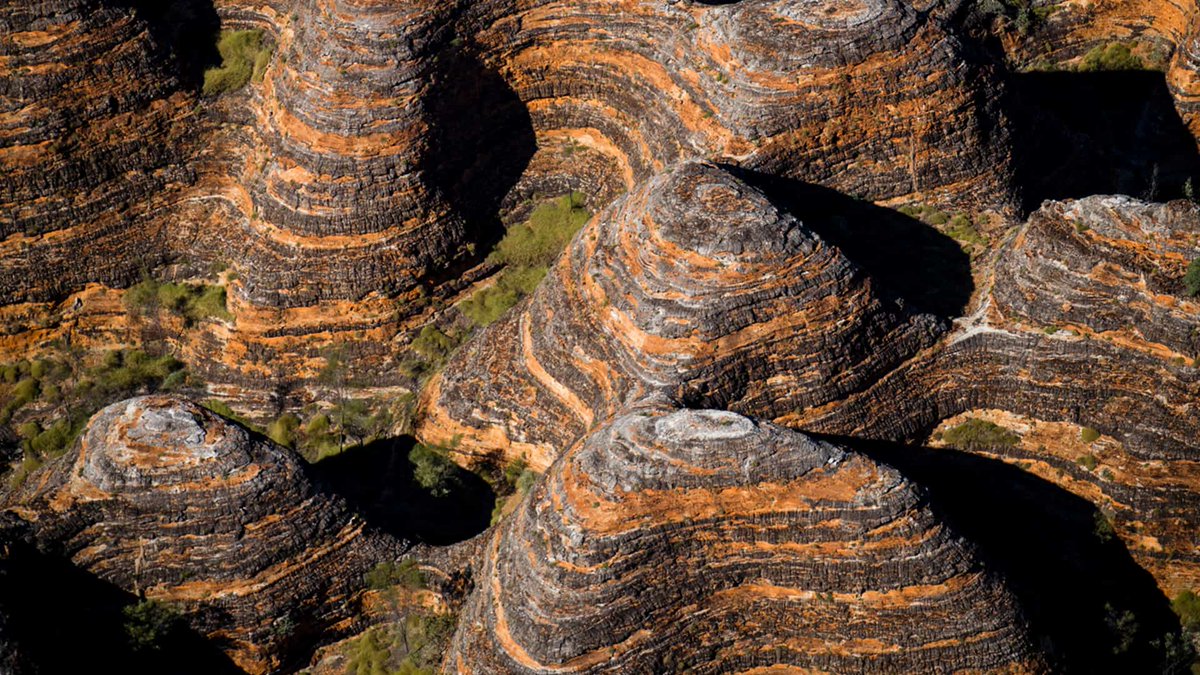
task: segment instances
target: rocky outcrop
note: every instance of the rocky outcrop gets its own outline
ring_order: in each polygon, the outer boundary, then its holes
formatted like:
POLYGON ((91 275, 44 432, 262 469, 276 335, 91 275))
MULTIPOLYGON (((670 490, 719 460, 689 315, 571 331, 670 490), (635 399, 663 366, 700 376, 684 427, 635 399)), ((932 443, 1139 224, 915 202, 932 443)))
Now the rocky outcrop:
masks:
POLYGON ((776 208, 764 194, 718 166, 688 162, 650 180, 595 218, 576 238, 529 302, 500 321, 458 353, 426 392, 421 438, 467 453, 503 452, 511 459, 522 455, 539 468, 627 402, 658 391, 699 406, 726 408, 771 417, 800 409, 817 408, 864 387, 932 341, 942 327, 933 316, 910 313, 891 300, 882 299, 863 272, 793 216, 776 208))
POLYGON ((567 137, 617 159, 628 179, 640 180, 688 157, 723 158, 877 199, 919 192, 964 196, 973 193, 1003 202, 1008 193, 1004 122, 995 107, 1000 88, 992 73, 965 53, 948 20, 955 3, 857 2, 839 6, 799 5, 790 2, 686 3, 558 2, 507 1, 475 4, 466 17, 480 28, 471 33, 489 63, 498 63, 528 109, 539 136, 567 137))
POLYGON ((656 406, 623 413, 559 459, 521 507, 494 535, 446 664, 451 672, 744 672, 784 666, 834 672, 942 671, 1022 672, 1043 667, 1012 595, 973 555, 973 549, 936 518, 915 489, 895 471, 830 444, 725 411, 664 409, 656 406))
POLYGON ((194 100, 182 92, 177 64, 162 37, 130 7, 93 0, 40 0, 6 4, 0 11, 0 166, 0 293, 6 304, 57 298, 90 282, 120 285, 136 278, 139 270, 164 259, 162 224, 152 216, 169 202, 172 189, 193 179, 193 168, 186 166, 187 149, 183 141, 193 115, 194 100))
POLYGON ((150 396, 113 404, 96 415, 75 450, 29 478, 24 488, 8 500, 8 510, 29 523, 40 550, 69 559, 74 565, 120 588, 181 606, 192 628, 220 642, 239 665, 254 673, 275 670, 290 657, 313 647, 314 641, 354 626, 360 611, 357 604, 365 573, 377 563, 397 559, 405 544, 368 528, 340 499, 321 492, 307 477, 301 458, 194 404, 168 397, 150 396))
POLYGON ((1083 200, 1048 203, 1015 235, 997 263, 990 289, 975 315, 964 320, 942 345, 883 378, 879 383, 826 410, 780 418, 787 424, 817 431, 873 438, 922 440, 940 421, 969 413, 1029 431, 1029 438, 1009 447, 987 448, 984 454, 1043 465, 1045 476, 1113 514, 1132 551, 1169 594, 1196 584, 1200 577, 1193 524, 1200 515, 1200 501, 1190 479, 1199 429, 1194 410, 1200 390, 1194 325, 1200 304, 1185 295, 1182 278, 1188 263, 1200 254, 1195 240, 1200 212, 1190 203, 1153 204, 1122 197, 1091 197, 1083 200), (1097 446, 1079 439, 1083 427, 1093 428, 1104 440, 1097 446))

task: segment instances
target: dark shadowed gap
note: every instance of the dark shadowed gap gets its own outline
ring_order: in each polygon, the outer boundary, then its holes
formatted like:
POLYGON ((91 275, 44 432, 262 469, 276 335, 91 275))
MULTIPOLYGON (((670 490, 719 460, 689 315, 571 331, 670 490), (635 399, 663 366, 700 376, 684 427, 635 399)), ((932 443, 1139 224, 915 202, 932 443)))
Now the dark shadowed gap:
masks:
POLYGON ((319 485, 344 498, 373 526, 401 538, 437 545, 448 545, 471 538, 489 527, 495 496, 490 485, 479 476, 454 465, 450 468, 445 495, 434 495, 414 479, 414 466, 409 460, 409 454, 416 442, 411 436, 375 441, 362 447, 352 448, 314 464, 312 470, 319 485))
POLYGON ((903 298, 920 310, 930 312, 944 318, 952 318, 962 315, 974 289, 969 257, 957 242, 932 227, 899 212, 849 197, 834 190, 793 179, 774 176, 742 168, 726 166, 728 170, 765 193, 777 206, 790 212, 815 232, 838 248, 852 261, 878 281, 877 291, 903 298))
POLYGON ((936 449, 855 438, 828 436, 824 438, 855 449, 875 460, 893 466, 925 489, 932 506, 963 536, 977 544, 986 562, 1005 577, 1020 600, 1035 633, 1049 642, 1057 659, 1056 672, 1073 673, 1126 672, 1165 673, 1162 652, 1150 643, 1168 634, 1179 635, 1179 623, 1151 575, 1135 562, 1124 545, 1115 537, 1105 543, 1096 533, 1097 508, 1089 501, 1006 462, 951 449, 936 449), (1118 639, 1109 625, 1106 604, 1120 612, 1129 611, 1136 617, 1137 629, 1134 645, 1127 653, 1114 654, 1118 639))
MULTIPOLYGON (((529 112, 516 93, 497 71, 487 66, 465 48, 451 43, 436 55, 437 72, 425 101, 431 122, 429 153, 424 159, 432 182, 468 224, 467 240, 475 244, 475 263, 489 252, 505 233, 499 212, 504 198, 517 183, 537 149, 536 138, 529 112)), ((455 278, 462 270, 447 269, 433 271, 433 283, 455 278)))
POLYGON ((1014 132, 1012 136, 1018 181, 1022 187, 1024 208, 1031 212, 1045 200, 1080 197, 1096 194, 1121 194, 1158 201, 1182 197, 1184 184, 1190 177, 1200 191, 1200 159, 1195 141, 1176 111, 1163 73, 1150 71, 1082 72, 1078 71, 1013 73, 1009 90, 1014 132))
POLYGON ((216 47, 220 30, 220 19, 215 9, 213 0, 106 0, 113 5, 131 7, 135 9, 139 18, 146 22, 149 30, 159 48, 173 56, 176 71, 184 85, 189 88, 199 88, 203 81, 204 70, 222 62, 216 47))
MULTIPOLYGON (((66 560, 43 554, 22 543, 10 543, 0 561, 0 611, 6 620, 0 635, 0 650, 10 650, 40 673, 104 673, 210 675, 242 673, 215 644, 179 623, 160 643, 155 650, 134 651, 125 632, 123 608, 138 601, 136 597, 76 567, 66 560)), ((0 671, 12 664, 0 661, 0 671)))

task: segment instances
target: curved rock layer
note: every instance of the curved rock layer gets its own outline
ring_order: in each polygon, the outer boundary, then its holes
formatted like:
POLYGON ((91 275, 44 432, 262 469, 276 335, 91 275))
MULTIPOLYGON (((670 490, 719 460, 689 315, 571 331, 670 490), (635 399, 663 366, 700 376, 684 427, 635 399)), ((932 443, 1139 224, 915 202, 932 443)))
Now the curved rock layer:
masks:
POLYGON ((1024 672, 1043 668, 1014 597, 974 558, 973 549, 936 519, 917 492, 898 472, 809 437, 729 412, 640 408, 621 415, 559 459, 522 505, 493 536, 477 584, 478 591, 466 607, 447 662, 450 671, 464 673, 771 672, 773 666, 835 672, 1024 672))
POLYGON ((543 467, 596 423, 600 423, 627 402, 657 391, 702 407, 721 407, 771 417, 798 409, 816 408, 864 387, 935 339, 942 326, 932 315, 916 315, 880 298, 869 279, 839 252, 790 215, 777 209, 762 193, 714 164, 686 163, 650 180, 594 219, 576 238, 529 302, 502 319, 457 354, 425 393, 425 418, 418 434, 427 441, 448 445, 458 452, 525 454, 534 466, 543 467))
POLYGON ((29 478, 24 487, 9 499, 8 509, 30 523, 40 549, 68 558, 78 567, 125 590, 182 606, 192 627, 221 642, 239 665, 254 673, 274 670, 306 637, 351 628, 358 616, 357 602, 364 573, 380 561, 393 560, 403 551, 403 543, 369 529, 341 500, 318 491, 307 477, 301 458, 192 403, 164 396, 149 396, 113 404, 96 415, 75 450, 29 478), (291 632, 276 627, 281 620, 291 623, 291 632))
POLYGON ((183 165, 187 155, 186 132, 194 115, 192 98, 181 92, 176 66, 168 47, 132 9, 94 0, 34 0, 0 6, 0 166, 0 296, 8 303, 54 299, 89 282, 121 285, 135 278, 139 270, 164 258, 162 223, 150 217, 169 203, 172 190, 193 178, 192 169, 183 165))
POLYGON ((471 32, 488 62, 498 63, 529 110, 536 130, 567 136, 616 157, 629 177, 637 181, 689 157, 744 161, 749 165, 877 199, 922 192, 1003 203, 1011 193, 1005 126, 995 106, 1001 87, 994 75, 967 56, 948 23, 956 3, 873 0, 826 4, 764 1, 725 3, 510 0, 475 4, 467 13, 478 29, 471 32))
POLYGON ((1185 296, 1182 279, 1188 263, 1200 256, 1200 209, 1188 203, 1151 204, 1123 197, 1091 197, 1075 201, 1049 203, 1032 216, 997 263, 993 285, 979 312, 968 320, 939 348, 889 374, 876 385, 827 410, 780 419, 788 424, 822 432, 890 439, 922 439, 939 421, 974 410, 1006 411, 1037 422, 1073 425, 1077 444, 1057 455, 1030 447, 996 450, 1020 459, 1047 462, 1059 471, 1050 476, 1140 530, 1120 529, 1145 567, 1154 571, 1161 586, 1173 593, 1200 580, 1199 540, 1193 525, 1200 517, 1200 498, 1191 482, 1200 427, 1193 409, 1200 398, 1200 373, 1194 359, 1200 349, 1195 329, 1200 303, 1185 296), (1112 457, 1078 441, 1081 428, 1087 426, 1111 440, 1112 457), (1098 452, 1108 471, 1088 471, 1076 462, 1079 457, 1098 452))

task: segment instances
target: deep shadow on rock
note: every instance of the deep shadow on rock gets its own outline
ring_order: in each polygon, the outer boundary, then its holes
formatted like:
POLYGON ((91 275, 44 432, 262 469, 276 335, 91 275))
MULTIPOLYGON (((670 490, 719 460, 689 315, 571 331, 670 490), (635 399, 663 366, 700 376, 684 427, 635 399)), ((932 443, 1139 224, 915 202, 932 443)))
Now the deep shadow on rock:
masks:
POLYGON ((1123 194, 1156 201, 1179 197, 1187 179, 1200 180, 1200 160, 1195 141, 1178 115, 1163 73, 1150 71, 1083 72, 1025 72, 1012 76, 1011 88, 1017 177, 1023 191, 1024 208, 1030 212, 1045 200, 1079 197, 1095 194, 1123 194))
POLYGON ((820 186, 740 168, 726 167, 738 177, 766 193, 776 205, 790 212, 822 237, 836 246, 852 261, 877 280, 880 291, 894 294, 914 304, 919 310, 931 312, 943 318, 953 318, 961 315, 974 289, 969 258, 957 242, 930 226, 896 211, 878 206, 820 186))
POLYGON ((27 544, 10 542, 0 560, 0 610, 6 617, 4 641, 13 643, 25 663, 35 664, 37 673, 116 672, 134 674, 220 675, 242 673, 218 647, 179 621, 155 649, 134 650, 125 631, 123 608, 137 602, 136 597, 76 567, 63 559, 42 554, 27 544))
POLYGON ((438 545, 453 544, 475 536, 489 526, 495 496, 489 484, 477 475, 452 465, 447 495, 435 496, 415 482, 409 454, 416 441, 411 436, 401 436, 353 448, 314 464, 312 469, 319 484, 344 498, 374 526, 400 538, 438 545))
POLYGON ((204 69, 220 64, 221 59, 216 47, 220 30, 220 20, 212 0, 111 0, 114 5, 135 7, 140 19, 145 21, 159 48, 166 54, 173 55, 178 74, 186 87, 197 88, 202 84, 204 69))
POLYGON ((1122 543, 1115 537, 1103 542, 1096 532, 1097 509, 1092 503, 1011 464, 951 449, 935 449, 847 437, 828 436, 900 471, 926 488, 933 507, 962 535, 976 543, 985 559, 1006 577, 1028 615, 1033 630, 1049 642, 1058 660, 1056 671, 1072 673, 1123 672, 1167 672, 1161 649, 1151 644, 1168 634, 1179 635, 1179 623, 1150 574, 1138 566, 1122 543), (1113 628, 1109 608, 1114 616, 1131 611, 1137 623, 1132 648, 1117 654, 1120 637, 1113 628))
MULTIPOLYGON (((499 215, 504 198, 517 183, 537 149, 535 134, 528 110, 517 94, 496 70, 487 66, 461 46, 450 45, 439 55, 438 70, 427 98, 431 123, 430 136, 432 140, 429 172, 434 185, 444 193, 465 219, 469 229, 468 240, 474 242, 479 256, 486 255, 504 233, 499 215)), ((456 270, 443 271, 446 279, 456 277, 456 270)))

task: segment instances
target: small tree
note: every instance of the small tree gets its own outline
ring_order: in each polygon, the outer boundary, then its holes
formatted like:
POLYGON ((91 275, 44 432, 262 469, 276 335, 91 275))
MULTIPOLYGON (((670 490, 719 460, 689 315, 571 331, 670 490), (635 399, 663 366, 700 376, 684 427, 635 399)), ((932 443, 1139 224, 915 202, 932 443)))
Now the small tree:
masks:
POLYGON ((136 651, 156 651, 161 649, 169 636, 176 628, 180 619, 178 611, 168 604, 154 600, 144 599, 137 603, 126 607, 122 611, 125 618, 124 628, 132 648, 136 651))
POLYGON ((1200 257, 1190 263, 1184 276, 1184 283, 1187 294, 1191 297, 1195 297, 1200 295, 1200 257))

